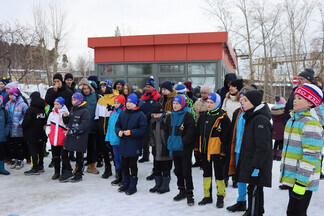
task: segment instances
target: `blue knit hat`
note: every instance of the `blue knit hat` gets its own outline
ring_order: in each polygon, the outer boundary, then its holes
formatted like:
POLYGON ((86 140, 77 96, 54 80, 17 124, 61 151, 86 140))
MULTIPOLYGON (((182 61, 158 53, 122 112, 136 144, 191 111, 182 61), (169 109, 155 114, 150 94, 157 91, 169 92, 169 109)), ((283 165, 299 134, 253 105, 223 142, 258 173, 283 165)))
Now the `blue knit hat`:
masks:
POLYGON ((155 81, 153 76, 152 76, 147 80, 146 85, 149 85, 155 88, 155 81))
POLYGON ((184 95, 179 94, 177 95, 173 98, 172 102, 176 101, 177 102, 181 105, 181 110, 185 107, 186 103, 186 99, 185 99, 184 95))
POLYGON ((220 95, 216 93, 213 93, 209 95, 208 99, 213 101, 215 104, 213 108, 213 110, 218 108, 221 107, 221 103, 222 104, 220 95))
POLYGON ((64 106, 65 102, 64 98, 60 97, 56 98, 54 102, 56 102, 60 103, 62 107, 64 106))
POLYGON ((100 86, 106 86, 106 92, 103 93, 107 94, 111 94, 112 92, 112 82, 109 80, 105 80, 100 82, 100 86))
POLYGON ((175 89, 176 89, 177 93, 186 93, 187 92, 187 88, 186 87, 183 83, 179 82, 175 89))
POLYGON ((83 101, 83 95, 81 93, 77 92, 73 94, 72 97, 73 98, 77 100, 77 104, 75 105, 78 105, 82 103, 83 101))
POLYGON ((127 97, 127 102, 130 102, 136 105, 137 105, 138 101, 138 98, 136 94, 133 93, 131 94, 127 97))
POLYGON ((174 84, 170 82, 172 81, 167 80, 163 82, 160 86, 162 88, 164 88, 170 91, 171 93, 173 90, 173 86, 174 84))

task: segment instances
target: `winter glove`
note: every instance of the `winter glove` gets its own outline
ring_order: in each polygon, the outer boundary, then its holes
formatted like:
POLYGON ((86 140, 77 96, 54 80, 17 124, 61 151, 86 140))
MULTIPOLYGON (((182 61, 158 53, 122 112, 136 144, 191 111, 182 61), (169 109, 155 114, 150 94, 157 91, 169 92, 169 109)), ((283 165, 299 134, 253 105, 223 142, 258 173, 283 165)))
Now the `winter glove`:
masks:
POLYGON ((260 170, 258 169, 254 169, 251 175, 253 177, 258 177, 259 173, 260 170))
POLYGON ((303 185, 296 181, 296 182, 293 188, 291 196, 294 198, 299 200, 303 198, 305 194, 306 190, 306 186, 303 185))
POLYGON ((109 105, 108 103, 107 107, 108 111, 113 111, 114 109, 114 105, 109 105))

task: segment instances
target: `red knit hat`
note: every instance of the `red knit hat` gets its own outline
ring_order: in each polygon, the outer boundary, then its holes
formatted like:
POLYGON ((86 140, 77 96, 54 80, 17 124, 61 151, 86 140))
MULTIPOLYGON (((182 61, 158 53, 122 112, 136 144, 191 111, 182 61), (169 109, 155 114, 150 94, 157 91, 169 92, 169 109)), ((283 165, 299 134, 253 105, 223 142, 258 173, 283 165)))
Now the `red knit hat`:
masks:
POLYGON ((187 81, 183 83, 189 91, 190 92, 192 92, 192 82, 191 81, 187 81))
POLYGON ((125 101, 125 97, 123 95, 119 95, 115 98, 114 102, 117 102, 121 104, 125 105, 126 99, 125 101))
POLYGON ((317 85, 309 84, 306 83, 296 89, 294 93, 294 97, 297 94, 304 98, 310 102, 316 107, 317 106, 321 103, 323 97, 323 93, 321 89, 316 86, 317 85))

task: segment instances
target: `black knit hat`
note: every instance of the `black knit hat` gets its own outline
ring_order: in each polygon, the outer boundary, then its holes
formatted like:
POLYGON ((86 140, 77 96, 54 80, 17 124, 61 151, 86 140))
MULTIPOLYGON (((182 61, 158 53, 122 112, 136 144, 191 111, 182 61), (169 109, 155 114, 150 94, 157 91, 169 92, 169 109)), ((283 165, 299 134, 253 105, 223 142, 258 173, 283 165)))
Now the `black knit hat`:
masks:
POLYGON ((238 79, 231 81, 230 85, 237 88, 238 92, 239 91, 243 88, 244 85, 243 84, 243 79, 238 79))
POLYGON ((163 113, 164 112, 162 107, 161 103, 157 102, 154 102, 151 108, 151 112, 154 113, 163 113))
POLYGON ((0 81, 1 82, 5 85, 8 85, 6 84, 10 83, 10 78, 3 77, 0 81))
POLYGON ((261 104, 263 96, 263 95, 262 91, 258 90, 251 90, 247 92, 246 92, 244 96, 246 96, 253 106, 255 107, 261 104))
POLYGON ((309 68, 306 68, 305 70, 298 74, 298 76, 304 77, 306 79, 312 83, 314 79, 314 74, 315 74, 313 69, 309 68))
POLYGON ((53 80, 58 79, 62 82, 63 82, 63 78, 61 74, 57 73, 53 76, 53 80))
POLYGON ((160 86, 162 88, 164 88, 170 91, 171 93, 173 90, 173 85, 175 84, 170 81, 167 80, 163 82, 160 86))
POLYGON ((71 73, 67 73, 66 75, 65 73, 64 81, 68 79, 72 79, 73 81, 73 75, 71 73))

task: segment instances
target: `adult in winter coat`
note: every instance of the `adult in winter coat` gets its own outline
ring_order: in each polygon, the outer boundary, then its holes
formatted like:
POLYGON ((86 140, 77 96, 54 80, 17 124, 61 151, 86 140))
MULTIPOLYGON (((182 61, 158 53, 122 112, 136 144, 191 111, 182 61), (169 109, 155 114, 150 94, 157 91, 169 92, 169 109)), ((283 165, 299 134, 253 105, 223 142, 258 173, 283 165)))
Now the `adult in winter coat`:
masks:
POLYGON ((7 103, 5 107, 12 119, 13 124, 10 133, 10 151, 9 155, 12 160, 12 165, 10 168, 15 169, 13 168, 20 169, 24 166, 23 161, 24 157, 23 134, 22 124, 26 111, 28 108, 27 104, 24 102, 21 96, 19 96, 19 92, 18 89, 11 89, 9 93, 9 97, 10 101, 7 103))
POLYGON ((62 97, 58 97, 54 102, 54 107, 47 120, 46 131, 46 135, 48 136, 50 144, 51 144, 51 149, 54 166, 54 174, 51 179, 55 180, 60 177, 61 161, 61 152, 64 144, 65 134, 67 130, 67 128, 63 121, 63 114, 65 113, 69 114, 69 112, 65 105, 64 106, 65 101, 62 97))
POLYGON ((62 75, 58 73, 53 76, 54 87, 48 89, 45 96, 45 101, 49 106, 50 104, 50 110, 52 110, 54 106, 54 100, 59 97, 62 97, 65 101, 65 106, 70 110, 72 106, 71 101, 71 100, 73 93, 67 86, 63 80, 62 75))
POLYGON ((88 136, 87 153, 87 160, 88 164, 87 171, 88 173, 99 174, 99 169, 98 171, 95 167, 95 163, 97 159, 96 142, 95 138, 94 121, 96 109, 97 104, 98 96, 92 89, 91 85, 86 78, 83 78, 80 82, 78 86, 77 92, 81 92, 83 96, 83 100, 86 101, 89 109, 90 115, 90 122, 88 130, 89 138, 88 136))
POLYGON ((227 112, 230 119, 231 121, 232 119, 232 117, 235 110, 241 106, 239 101, 240 97, 240 91, 243 87, 243 80, 241 79, 237 80, 232 80, 229 86, 229 92, 227 93, 222 105, 222 109, 227 112))
POLYGON ((31 99, 31 103, 25 114, 22 124, 24 138, 27 143, 32 160, 32 166, 31 170, 23 172, 26 175, 37 175, 41 173, 39 172, 44 172, 44 166, 43 162, 44 156, 44 148, 43 144, 46 139, 47 138, 45 134, 44 127, 46 124, 47 117, 45 111, 45 102, 40 96, 40 92, 33 92, 30 97, 31 99))
POLYGON ((73 93, 75 93, 77 89, 76 88, 76 84, 73 80, 73 75, 71 73, 67 73, 66 75, 65 73, 64 80, 64 81, 68 89, 69 88, 72 92, 73 93))
POLYGON ((125 84, 125 81, 121 79, 120 80, 116 80, 116 82, 114 84, 113 89, 118 91, 120 93, 118 94, 123 94, 123 88, 125 84))
POLYGON ((83 158, 83 153, 86 152, 88 140, 88 132, 90 121, 90 115, 88 106, 86 101, 83 101, 83 97, 81 93, 75 92, 72 97, 72 104, 73 106, 70 112, 70 114, 64 113, 63 118, 63 123, 67 126, 68 130, 64 142, 64 147, 62 151, 63 165, 63 172, 59 179, 60 179, 60 182, 65 182, 69 181, 72 176, 72 182, 77 182, 82 180, 83 158), (72 170, 68 154, 69 151, 76 151, 76 163, 78 164, 77 169, 73 178, 72 170))
MULTIPOLYGON (((157 102, 160 98, 161 96, 155 88, 155 82, 153 76, 151 76, 147 81, 146 83, 145 92, 141 97, 142 104, 140 109, 145 115, 149 126, 149 123, 151 119, 151 109, 153 104, 157 102)), ((143 143, 143 156, 139 161, 140 163, 149 161, 149 153, 150 155, 148 139, 147 134, 144 136, 143 143)))
POLYGON ((168 81, 164 81, 160 86, 162 94, 161 100, 160 101, 162 105, 163 109, 165 112, 170 114, 171 113, 173 109, 172 107, 172 103, 173 99, 177 94, 176 90, 173 89, 173 87, 174 83, 171 83, 171 82, 167 80, 168 81))
POLYGON ((124 192, 128 195, 136 194, 137 188, 136 189, 138 179, 137 174, 138 174, 137 161, 142 152, 142 143, 143 137, 147 132, 147 121, 145 115, 140 110, 138 104, 138 98, 133 92, 127 99, 126 106, 126 110, 120 113, 119 117, 116 123, 115 131, 120 138, 120 150, 122 166, 123 174, 123 186, 118 189, 119 192, 124 192))
POLYGON ((6 146, 7 138, 11 129, 12 125, 12 121, 11 117, 5 109, 3 105, 3 98, 0 94, 0 174, 7 175, 11 174, 6 170, 4 166, 4 162, 6 150, 6 146))
POLYGON ((230 84, 233 80, 236 80, 236 75, 233 73, 229 73, 225 75, 224 84, 225 85, 221 88, 217 90, 217 92, 221 97, 222 101, 222 105, 223 103, 225 98, 228 92, 229 92, 230 84))
POLYGON ((192 176, 191 163, 192 152, 195 138, 195 122, 193 117, 186 105, 185 97, 181 94, 174 96, 173 103, 173 112, 167 117, 168 133, 168 139, 167 144, 170 154, 173 158, 175 169, 175 174, 177 177, 177 185, 180 193, 173 198, 174 201, 179 201, 183 199, 187 198, 187 204, 190 206, 194 205, 192 176))
POLYGON ((264 215, 264 202, 263 187, 271 187, 272 169, 272 126, 270 122, 271 116, 270 109, 266 103, 261 103, 263 95, 261 91, 255 90, 247 92, 241 99, 242 106, 245 111, 244 118, 246 122, 244 128, 241 150, 238 165, 238 182, 248 183, 248 208, 244 215, 264 215))
POLYGON ((208 98, 208 111, 201 114, 198 120, 197 129, 198 140, 195 150, 200 152, 202 155, 203 181, 204 189, 204 198, 197 204, 204 205, 213 202, 211 191, 212 191, 212 168, 214 168, 217 188, 217 197, 216 208, 223 208, 224 204, 224 199, 226 195, 225 190, 225 157, 227 156, 230 142, 231 124, 226 112, 221 109, 221 99, 219 95, 213 92, 208 98))

